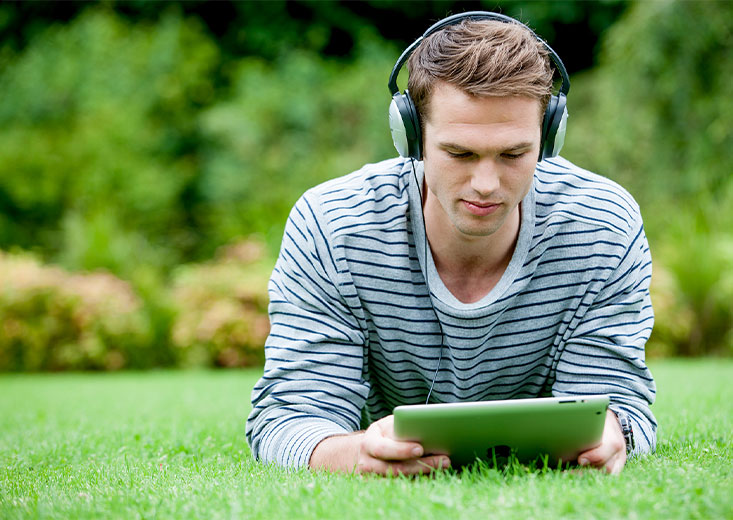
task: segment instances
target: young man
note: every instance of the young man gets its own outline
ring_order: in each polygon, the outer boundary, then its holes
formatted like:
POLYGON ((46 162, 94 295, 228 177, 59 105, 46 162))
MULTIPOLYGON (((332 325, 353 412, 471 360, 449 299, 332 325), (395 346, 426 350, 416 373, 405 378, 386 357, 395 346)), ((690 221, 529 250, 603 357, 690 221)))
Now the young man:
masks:
POLYGON ((271 332, 267 342, 265 372, 252 394, 253 409, 247 424, 248 441, 256 458, 289 466, 380 473, 422 473, 451 464, 445 455, 425 453, 419 444, 394 440, 391 412, 396 405, 586 394, 610 394, 611 400, 601 445, 580 455, 577 462, 618 474, 630 453, 645 453, 655 448, 656 422, 649 408, 655 393, 654 381, 644 362, 644 345, 652 329, 653 317, 648 290, 652 265, 638 207, 628 193, 614 183, 575 166, 546 152, 548 136, 545 111, 553 109, 550 49, 523 25, 489 14, 458 17, 431 29, 409 56, 409 90, 418 118, 417 141, 399 151, 422 161, 402 158, 384 161, 311 189, 296 203, 286 226, 281 252, 270 283, 271 332))

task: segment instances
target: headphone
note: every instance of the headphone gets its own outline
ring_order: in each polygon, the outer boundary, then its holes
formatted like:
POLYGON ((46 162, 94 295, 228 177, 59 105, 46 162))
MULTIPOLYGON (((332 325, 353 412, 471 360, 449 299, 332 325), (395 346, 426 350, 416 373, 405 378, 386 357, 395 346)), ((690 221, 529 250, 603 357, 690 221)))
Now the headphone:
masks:
POLYGON ((517 24, 527 29, 548 51, 551 59, 561 76, 562 81, 558 94, 551 96, 543 118, 539 157, 538 161, 557 156, 564 143, 568 114, 565 100, 571 84, 564 65, 555 51, 526 25, 511 17, 497 13, 482 11, 471 11, 450 16, 437 22, 427 29, 424 34, 411 44, 398 59, 389 77, 388 85, 392 98, 389 110, 389 124, 395 148, 402 157, 421 160, 422 156, 422 133, 418 113, 408 90, 401 94, 397 85, 397 77, 402 67, 416 47, 428 36, 448 26, 456 24, 465 19, 485 19, 517 24))

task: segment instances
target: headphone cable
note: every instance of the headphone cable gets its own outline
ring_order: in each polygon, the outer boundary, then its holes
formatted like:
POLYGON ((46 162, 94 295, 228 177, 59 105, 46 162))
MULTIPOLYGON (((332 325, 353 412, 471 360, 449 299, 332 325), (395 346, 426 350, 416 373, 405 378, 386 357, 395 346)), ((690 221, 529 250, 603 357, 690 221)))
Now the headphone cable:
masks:
POLYGON ((440 319, 437 311, 432 304, 431 293, 429 283, 428 252, 428 239, 425 221, 424 209, 422 193, 422 187, 417 177, 414 158, 410 157, 412 168, 413 177, 415 181, 420 202, 420 210, 423 214, 424 248, 425 276, 425 282, 427 290, 428 298, 435 313, 440 330, 440 345, 439 358, 426 399, 425 404, 429 404, 429 400, 433 390, 442 361, 442 357, 444 348, 444 333, 440 319))

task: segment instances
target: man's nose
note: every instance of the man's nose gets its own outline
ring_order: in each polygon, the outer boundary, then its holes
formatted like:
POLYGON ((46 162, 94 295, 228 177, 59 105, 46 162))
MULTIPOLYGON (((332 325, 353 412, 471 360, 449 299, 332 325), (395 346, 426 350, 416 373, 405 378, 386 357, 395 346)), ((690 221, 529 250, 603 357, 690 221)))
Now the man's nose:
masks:
POLYGON ((473 172, 471 182, 472 188, 478 193, 482 195, 487 196, 496 191, 500 185, 500 181, 498 169, 495 163, 487 158, 484 158, 476 164, 476 168, 473 172))

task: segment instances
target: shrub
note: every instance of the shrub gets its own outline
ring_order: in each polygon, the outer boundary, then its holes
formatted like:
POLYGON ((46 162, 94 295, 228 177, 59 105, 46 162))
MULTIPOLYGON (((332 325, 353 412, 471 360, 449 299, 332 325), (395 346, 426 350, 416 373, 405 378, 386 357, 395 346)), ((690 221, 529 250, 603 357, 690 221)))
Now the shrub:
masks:
POLYGON ((178 366, 212 366, 235 367, 261 365, 264 360, 264 343, 269 331, 267 283, 271 266, 264 258, 264 246, 259 242, 249 240, 220 249, 217 259, 206 263, 179 267, 173 274, 172 299, 177 310, 177 315, 172 327, 172 339, 178 366))
POLYGON ((141 309, 141 303, 129 284, 107 273, 73 274, 56 267, 44 266, 30 256, 16 256, 0 253, 0 321, 2 328, 0 335, 0 370, 22 371, 99 369, 104 370, 147 366, 150 357, 146 351, 150 346, 148 325, 141 309))

